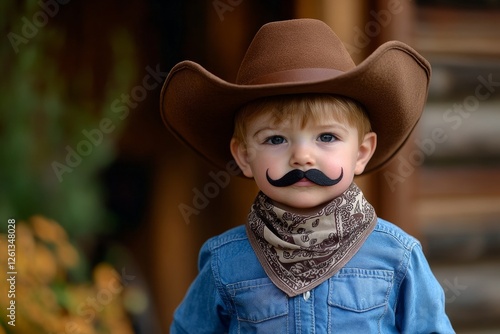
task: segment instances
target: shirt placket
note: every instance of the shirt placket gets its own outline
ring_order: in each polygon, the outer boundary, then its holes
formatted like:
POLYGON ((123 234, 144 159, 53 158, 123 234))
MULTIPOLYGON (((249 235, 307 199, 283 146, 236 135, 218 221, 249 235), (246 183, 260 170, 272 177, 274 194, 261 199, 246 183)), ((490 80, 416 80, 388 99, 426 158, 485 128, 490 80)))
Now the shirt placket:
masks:
POLYGON ((315 302, 314 291, 307 291, 295 297, 295 323, 296 333, 305 334, 311 334, 315 333, 315 313, 314 304, 315 302))

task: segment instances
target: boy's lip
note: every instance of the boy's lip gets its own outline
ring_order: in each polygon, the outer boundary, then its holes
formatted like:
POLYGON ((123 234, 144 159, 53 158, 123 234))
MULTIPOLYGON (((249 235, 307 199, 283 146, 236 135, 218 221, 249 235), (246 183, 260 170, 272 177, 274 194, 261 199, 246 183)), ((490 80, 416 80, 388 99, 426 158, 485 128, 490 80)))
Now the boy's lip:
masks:
POLYGON ((292 185, 297 186, 309 186, 316 185, 315 183, 311 181, 306 178, 303 178, 292 185))

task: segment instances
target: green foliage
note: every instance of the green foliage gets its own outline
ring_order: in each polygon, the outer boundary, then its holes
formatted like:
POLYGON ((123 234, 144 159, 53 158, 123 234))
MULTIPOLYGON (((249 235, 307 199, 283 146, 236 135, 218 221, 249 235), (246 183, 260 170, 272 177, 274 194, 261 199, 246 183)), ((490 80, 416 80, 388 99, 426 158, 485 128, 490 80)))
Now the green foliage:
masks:
MULTIPOLYGON (((111 104, 122 94, 130 92, 137 68, 133 43, 129 32, 121 27, 115 27, 107 34, 111 52, 111 66, 106 73, 99 73, 88 59, 81 62, 78 68, 71 68, 71 77, 67 74, 68 68, 60 65, 67 52, 66 43, 71 37, 64 26, 52 24, 50 17, 48 24, 40 27, 34 37, 28 38, 18 45, 18 53, 8 38, 4 38, 0 50, 1 73, 0 90, 0 211, 2 219, 12 218, 25 219, 34 214, 41 214, 58 220, 71 236, 103 233, 112 228, 113 223, 103 205, 103 195, 98 180, 99 172, 112 161, 115 153, 115 143, 126 120, 121 120, 113 114, 111 104), (90 147, 79 163, 69 167, 67 163, 68 147, 76 150, 81 142, 87 140, 82 131, 97 129, 103 118, 110 118, 114 130, 104 134, 101 142, 90 147), (96 98, 94 83, 96 76, 102 76, 106 82, 101 86, 106 89, 96 98), (59 173, 53 165, 57 162, 69 168, 59 173)), ((22 5, 13 1, 1 1, 0 26, 6 34, 13 32, 21 36, 24 17, 30 20, 36 12, 41 10, 37 1, 29 1, 22 5)), ((62 6, 57 15, 64 15, 62 6)))

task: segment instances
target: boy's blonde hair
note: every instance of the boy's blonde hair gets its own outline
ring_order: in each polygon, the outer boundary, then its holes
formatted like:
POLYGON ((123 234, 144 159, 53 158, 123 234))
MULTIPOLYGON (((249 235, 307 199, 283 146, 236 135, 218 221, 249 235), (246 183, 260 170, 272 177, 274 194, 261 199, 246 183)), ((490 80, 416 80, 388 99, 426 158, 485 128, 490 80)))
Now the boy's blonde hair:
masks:
POLYGON ((286 95, 269 97, 250 102, 241 108, 236 114, 233 138, 241 143, 246 144, 246 123, 267 112, 271 112, 274 124, 278 124, 286 120, 293 119, 299 121, 301 126, 304 127, 308 121, 320 122, 330 116, 338 122, 346 123, 358 129, 358 141, 361 143, 365 135, 371 131, 371 127, 370 122, 364 107, 356 101, 342 96, 331 95, 327 94, 304 94, 300 95, 286 95))

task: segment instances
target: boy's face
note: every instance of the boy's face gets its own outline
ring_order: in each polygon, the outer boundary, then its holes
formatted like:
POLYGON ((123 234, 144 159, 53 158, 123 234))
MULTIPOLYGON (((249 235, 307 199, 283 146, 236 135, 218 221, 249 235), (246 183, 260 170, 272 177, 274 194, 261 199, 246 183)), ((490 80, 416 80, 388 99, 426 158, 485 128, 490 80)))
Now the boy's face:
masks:
POLYGON ((361 174, 372 155, 376 145, 376 135, 372 132, 365 135, 363 141, 359 143, 357 128, 348 124, 341 123, 331 118, 317 122, 309 121, 303 127, 298 121, 287 120, 279 124, 275 124, 272 117, 266 112, 249 121, 246 125, 246 144, 241 143, 234 139, 231 142, 231 150, 235 159, 245 176, 254 178, 260 190, 272 200, 273 204, 285 210, 302 214, 309 214, 317 211, 323 206, 345 191, 353 181, 354 175, 361 174), (305 178, 288 186, 277 185, 273 180, 281 179, 285 174, 295 169, 303 171, 317 169, 331 179, 330 185, 319 185, 305 178))

